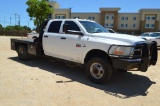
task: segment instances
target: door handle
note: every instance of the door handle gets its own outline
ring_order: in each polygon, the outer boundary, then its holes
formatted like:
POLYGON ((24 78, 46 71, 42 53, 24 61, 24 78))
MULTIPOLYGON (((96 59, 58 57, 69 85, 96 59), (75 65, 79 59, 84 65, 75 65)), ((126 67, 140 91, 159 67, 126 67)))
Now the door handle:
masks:
POLYGON ((43 36, 46 38, 48 38, 48 36, 43 36))
POLYGON ((67 39, 65 37, 61 37, 60 39, 67 39))

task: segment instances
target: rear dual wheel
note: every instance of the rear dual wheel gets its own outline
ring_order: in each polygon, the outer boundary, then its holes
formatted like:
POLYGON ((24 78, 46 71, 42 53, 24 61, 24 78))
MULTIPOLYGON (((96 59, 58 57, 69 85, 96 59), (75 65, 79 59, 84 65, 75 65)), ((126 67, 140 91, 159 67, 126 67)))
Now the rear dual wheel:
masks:
POLYGON ((20 45, 17 50, 19 59, 22 60, 29 60, 31 56, 28 52, 27 49, 27 47, 23 45, 20 45))

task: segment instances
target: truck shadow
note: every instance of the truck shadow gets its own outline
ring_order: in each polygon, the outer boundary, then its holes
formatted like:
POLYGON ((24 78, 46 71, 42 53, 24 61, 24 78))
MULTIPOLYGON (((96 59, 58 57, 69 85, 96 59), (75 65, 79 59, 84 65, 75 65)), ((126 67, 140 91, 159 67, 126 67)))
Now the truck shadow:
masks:
POLYGON ((63 62, 57 61, 53 63, 44 58, 37 58, 33 60, 29 61, 21 61, 17 58, 19 57, 11 57, 8 59, 15 61, 19 63, 24 64, 31 67, 37 67, 46 71, 52 72, 52 73, 57 75, 58 76, 62 76, 67 78, 71 80, 67 81, 56 81, 54 82, 59 84, 64 83, 70 83, 76 81, 91 87, 102 90, 107 94, 123 99, 138 96, 146 96, 149 92, 147 91, 149 87, 153 84, 155 84, 155 82, 152 82, 148 77, 136 74, 134 74, 130 72, 125 73, 121 72, 114 72, 112 77, 111 81, 105 84, 101 85, 91 82, 86 78, 84 68, 80 67, 69 67, 63 62))

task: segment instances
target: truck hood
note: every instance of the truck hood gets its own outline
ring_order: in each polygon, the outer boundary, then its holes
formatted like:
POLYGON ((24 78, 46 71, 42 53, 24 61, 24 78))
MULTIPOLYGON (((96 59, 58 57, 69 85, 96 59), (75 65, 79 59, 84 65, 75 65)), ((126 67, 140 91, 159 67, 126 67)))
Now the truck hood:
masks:
POLYGON ((98 39, 103 39, 110 40, 116 42, 117 41, 118 42, 122 42, 122 44, 126 44, 130 45, 131 44, 132 45, 136 43, 137 42, 145 42, 145 40, 139 37, 125 34, 111 33, 95 33, 91 34, 91 36, 97 39, 100 38, 98 39))

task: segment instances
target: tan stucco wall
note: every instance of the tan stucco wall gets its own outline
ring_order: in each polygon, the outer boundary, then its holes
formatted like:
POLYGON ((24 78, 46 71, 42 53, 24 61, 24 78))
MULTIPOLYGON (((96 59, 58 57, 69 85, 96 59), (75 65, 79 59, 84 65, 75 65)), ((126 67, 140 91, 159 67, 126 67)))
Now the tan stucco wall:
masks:
POLYGON ((95 21, 99 23, 100 23, 100 13, 71 13, 71 18, 78 17, 81 19, 88 19, 88 17, 94 17, 94 21, 95 21))
POLYGON ((56 15, 65 15, 67 17, 65 18, 70 18, 70 9, 54 9, 54 13, 52 14, 52 18, 55 19, 56 17, 56 15))
POLYGON ((106 13, 104 17, 105 21, 104 20, 105 23, 103 24, 107 24, 109 25, 105 27, 112 28, 114 28, 110 25, 113 24, 114 24, 114 19, 110 18, 113 17, 115 18, 115 15, 112 13, 106 13), (109 19, 106 19, 106 17, 109 17, 109 19))
POLYGON ((55 2, 57 1, 51 1, 53 2, 49 2, 49 5, 51 5, 53 9, 61 8, 60 7, 59 3, 55 2))
POLYGON ((119 29, 132 30, 130 29, 135 30, 139 30, 140 28, 140 14, 138 13, 119 13, 118 16, 118 29, 119 29), (123 27, 122 29, 121 24, 128 24, 128 26, 127 27, 123 27), (122 17, 128 17, 128 20, 122 20, 122 17), (133 17, 136 17, 136 20, 133 20, 133 17), (136 27, 133 27, 133 24, 136 24, 136 27))
POLYGON ((120 8, 99 8, 100 12, 92 13, 81 12, 77 13, 75 12, 71 12, 71 9, 67 8, 68 9, 61 9, 59 4, 55 1, 51 1, 53 2, 49 2, 49 3, 52 7, 54 9, 54 13, 52 15, 53 20, 55 17, 56 19, 56 15, 63 15, 67 18, 71 18, 78 17, 81 19, 88 19, 90 17, 94 17, 94 21, 100 23, 103 27, 107 22, 109 25, 113 23, 113 28, 114 30, 127 31, 135 31, 139 32, 152 31, 160 31, 160 9, 141 9, 137 12, 139 13, 119 13, 120 8), (114 16, 114 20, 106 20, 104 16, 108 14, 113 14, 114 16), (146 20, 146 16, 148 16, 149 15, 153 16, 152 15, 156 16, 156 20, 146 20), (155 28, 145 28, 145 24, 154 24, 155 26, 155 28), (128 17, 128 20, 122 20, 121 17, 128 17), (127 27, 122 27, 121 28, 121 24, 124 24, 124 26, 127 24, 127 27), (136 17, 136 20, 133 20, 133 17, 136 17), (137 26, 133 27, 133 25, 134 24, 137 26))
POLYGON ((144 22, 144 23, 141 28, 141 32, 149 32, 156 31, 160 30, 160 9, 141 9, 140 12, 141 16, 141 20, 145 21, 144 22), (155 16, 156 18, 156 20, 146 20, 147 15, 148 16, 155 16), (147 24, 154 24, 155 27, 153 28, 146 28, 145 25, 147 24))
POLYGON ((153 14, 154 16, 156 14, 158 18, 156 19, 159 20, 160 20, 160 11, 142 11, 140 12, 141 16, 141 20, 145 20, 145 16, 146 14, 151 15, 153 14))

